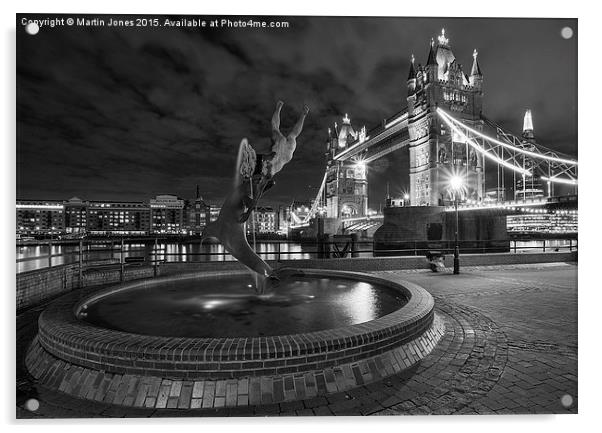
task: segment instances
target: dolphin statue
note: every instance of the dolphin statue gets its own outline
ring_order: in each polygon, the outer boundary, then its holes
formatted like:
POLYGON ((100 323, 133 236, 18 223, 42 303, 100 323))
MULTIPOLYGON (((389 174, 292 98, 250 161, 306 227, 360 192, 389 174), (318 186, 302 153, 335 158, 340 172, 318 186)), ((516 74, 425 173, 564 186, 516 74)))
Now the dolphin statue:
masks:
MULTIPOLYGON (((283 101, 278 101, 272 120, 272 137, 273 145, 270 153, 259 158, 254 150, 249 144, 247 139, 243 138, 239 147, 233 186, 230 192, 226 197, 217 220, 207 225, 201 236, 201 243, 207 238, 216 238, 231 255, 248 268, 257 274, 274 282, 280 279, 270 266, 256 254, 247 241, 245 230, 245 223, 261 197, 274 183, 272 179, 291 159, 296 148, 296 139, 302 131, 304 120, 309 111, 309 107, 305 105, 298 121, 288 135, 284 136, 280 131, 280 112, 283 105, 283 101)), ((280 274, 284 276, 288 272, 283 270, 280 274)))
POLYGON ((217 239, 231 255, 248 268, 263 277, 270 277, 273 272, 272 268, 256 254, 247 241, 244 224, 256 202, 252 197, 251 182, 245 181, 245 176, 241 176, 241 172, 245 170, 244 158, 251 159, 251 166, 254 162, 254 153, 248 144, 247 139, 243 138, 240 146, 233 188, 226 197, 223 203, 217 220, 207 225, 201 236, 201 244, 205 239, 212 238, 217 239), (249 158, 249 148, 252 153, 249 158))

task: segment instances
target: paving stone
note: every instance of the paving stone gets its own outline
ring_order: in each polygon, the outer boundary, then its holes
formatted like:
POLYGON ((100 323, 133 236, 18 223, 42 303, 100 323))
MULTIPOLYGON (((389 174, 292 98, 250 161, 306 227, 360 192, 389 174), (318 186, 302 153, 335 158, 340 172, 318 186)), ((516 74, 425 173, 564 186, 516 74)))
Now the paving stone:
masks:
POLYGON ((249 398, 250 404, 255 405, 261 404, 261 383, 259 378, 255 377, 251 378, 250 379, 250 389, 249 398))
POLYGON ((166 408, 169 395, 171 389, 171 385, 170 383, 166 383, 165 379, 161 385, 159 389, 156 405, 157 408, 166 408))
MULTIPOLYGON (((384 380, 377 380, 384 372, 414 363, 417 355, 431 348, 428 341, 411 345, 409 352, 395 350, 393 356, 380 356, 371 361, 327 370, 333 374, 303 374, 282 383, 282 393, 294 394, 294 399, 306 397, 297 413, 332 414, 326 402, 331 402, 338 414, 515 413, 576 413, 578 404, 568 409, 562 408, 558 400, 565 393, 571 394, 577 403, 576 273, 571 265, 557 268, 547 266, 544 272, 535 272, 528 268, 515 267, 511 273, 502 269, 464 268, 459 279, 440 274, 395 272, 386 273, 392 277, 426 284, 436 300, 437 318, 445 327, 445 334, 430 354, 417 366, 384 380), (337 400, 345 395, 331 392, 360 384, 346 392, 351 400, 337 400), (310 397, 330 392, 330 398, 322 401, 310 397)), ((48 363, 36 360, 32 369, 37 370, 48 364, 35 387, 43 404, 36 416, 151 416, 180 416, 195 412, 201 416, 228 415, 231 409, 225 407, 234 402, 234 386, 228 382, 217 391, 215 380, 182 387, 183 381, 141 382, 139 378, 100 373, 92 379, 89 370, 70 368, 63 362, 48 363), (132 405, 141 403, 149 408, 117 410, 97 402, 90 402, 52 390, 52 386, 76 392, 77 396, 132 405), (175 409, 185 387, 190 389, 189 405, 196 410, 175 409), (174 407, 173 411, 149 409, 152 405, 157 408, 174 407), (216 411, 213 406, 225 406, 216 411)), ((253 381, 237 380, 236 404, 245 404, 237 414, 273 415, 279 412, 273 405, 254 407, 262 402, 262 383, 257 381, 253 398, 253 381)), ((275 401, 278 390, 275 380, 266 393, 275 401)))
POLYGON ((296 411, 304 409, 304 405, 303 402, 299 401, 294 401, 290 402, 284 402, 279 404, 280 410, 280 411, 284 412, 289 411, 296 411))
POLYGON ((138 392, 134 401, 133 405, 136 407, 142 407, 144 404, 149 388, 149 384, 144 382, 142 382, 138 390, 138 392))
POLYGON ((132 378, 130 375, 125 375, 119 385, 115 394, 114 401, 111 403, 119 405, 122 404, 126 396, 129 384, 129 383, 132 378))
POLYGON ((182 386, 178 401, 178 409, 185 409, 190 408, 190 404, 192 396, 193 384, 192 382, 184 382, 182 386))
POLYGON ((238 379, 238 392, 237 390, 238 395, 248 395, 249 393, 249 382, 248 378, 238 379))
POLYGON ((182 381, 177 380, 172 382, 169 394, 169 397, 179 397, 181 391, 182 385, 182 381))
POLYGON ((273 382, 271 378, 262 377, 260 381, 261 391, 261 404, 270 404, 274 402, 273 395, 274 397, 273 382))
POLYGON ((332 416, 333 414, 331 410, 330 410, 328 406, 320 406, 312 409, 312 410, 316 416, 332 416))
POLYGON ((310 409, 302 409, 297 411, 294 413, 298 416, 314 416, 314 414, 312 410, 310 409))
POLYGON ((126 393, 126 396, 123 402, 124 407, 125 406, 132 406, 135 400, 138 391, 137 390, 139 382, 140 379, 136 377, 133 377, 130 381, 128 385, 128 389, 126 393))
POLYGON ((317 392, 317 387, 315 379, 315 376, 311 373, 306 373, 304 376, 306 396, 311 398, 316 396, 318 391, 317 392))
POLYGON ((276 378, 278 379, 274 379, 273 383, 274 397, 274 402, 281 402, 285 400, 284 389, 284 380, 281 378, 276 378))
POLYGON ((176 409, 178 406, 179 397, 177 396, 170 396, 167 401, 166 408, 169 409, 176 409))
POLYGON ((255 408, 255 414, 258 415, 272 415, 277 414, 280 412, 280 408, 278 404, 265 404, 267 405, 262 405, 255 408))
POLYGON ((193 387, 192 398, 198 399, 202 399, 204 382, 202 381, 195 381, 193 387))
POLYGON ((232 407, 237 405, 237 400, 238 394, 237 396, 238 388, 238 381, 236 380, 231 380, 233 381, 228 381, 226 385, 226 406, 232 407))
POLYGON ((303 403, 306 408, 313 408, 326 405, 328 404, 328 402, 326 398, 322 396, 318 397, 304 400, 303 403))
POLYGON ((209 408, 214 407, 215 386, 215 382, 210 381, 206 382, 205 381, 203 397, 203 402, 202 407, 205 408, 209 408))

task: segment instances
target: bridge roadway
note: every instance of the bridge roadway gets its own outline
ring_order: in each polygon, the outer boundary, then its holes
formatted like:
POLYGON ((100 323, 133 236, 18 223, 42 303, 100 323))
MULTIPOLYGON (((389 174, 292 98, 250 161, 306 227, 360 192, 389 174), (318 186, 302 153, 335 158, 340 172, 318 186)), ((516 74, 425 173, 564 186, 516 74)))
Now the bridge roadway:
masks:
MULTIPOLYGON (((578 195, 565 195, 567 196, 541 197, 522 200, 505 201, 501 202, 495 202, 480 204, 473 202, 467 202, 461 203, 458 207, 458 211, 469 211, 493 209, 503 210, 508 214, 512 214, 529 213, 530 210, 536 208, 544 208, 547 210, 561 210, 559 211, 577 210, 578 202, 578 195)), ((446 206, 446 211, 455 211, 454 205, 446 206)))
MULTIPOLYGON (((462 203, 458 208, 459 212, 495 211, 507 215, 514 215, 539 213, 543 214, 549 211, 553 211, 566 214, 570 212, 577 212, 578 196, 574 195, 569 196, 547 197, 513 201, 498 202, 487 204, 482 204, 462 203)), ((381 213, 364 217, 358 217, 341 219, 341 223, 347 232, 352 232, 366 230, 383 223, 384 217, 381 213)), ((445 212, 455 212, 454 206, 446 206, 445 212)))
POLYGON ((383 120, 382 124, 368 131, 364 140, 359 140, 351 144, 351 146, 337 154, 333 159, 336 161, 344 161, 352 159, 361 153, 366 152, 361 158, 365 163, 369 163, 405 146, 409 145, 408 119, 407 108, 387 119, 383 120))

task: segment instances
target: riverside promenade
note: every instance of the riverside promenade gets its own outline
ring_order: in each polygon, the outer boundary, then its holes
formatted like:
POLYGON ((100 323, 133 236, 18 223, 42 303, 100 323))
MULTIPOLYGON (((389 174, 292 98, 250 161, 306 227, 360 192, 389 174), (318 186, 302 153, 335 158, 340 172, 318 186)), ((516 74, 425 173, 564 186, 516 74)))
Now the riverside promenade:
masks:
POLYGON ((269 403, 245 407, 198 410, 128 408, 78 399, 35 383, 23 369, 23 356, 27 345, 35 335, 37 318, 44 306, 26 310, 17 316, 17 418, 60 417, 140 417, 219 416, 374 415, 439 414, 485 414, 576 413, 578 405, 577 374, 577 265, 574 261, 549 263, 478 266, 463 266, 459 275, 453 275, 449 267, 437 273, 422 269, 378 271, 374 274, 398 281, 410 281, 420 285, 435 297, 437 314, 444 320, 446 333, 434 351, 409 371, 344 392, 334 392, 326 396, 276 404, 269 403), (23 407, 28 398, 36 398, 40 404, 36 411, 28 411, 23 407))

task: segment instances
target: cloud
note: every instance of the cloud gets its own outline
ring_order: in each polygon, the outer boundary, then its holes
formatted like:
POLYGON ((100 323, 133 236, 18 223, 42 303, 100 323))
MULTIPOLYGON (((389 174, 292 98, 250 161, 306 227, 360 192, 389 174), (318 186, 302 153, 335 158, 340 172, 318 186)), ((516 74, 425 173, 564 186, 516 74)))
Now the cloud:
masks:
MULTIPOLYGON (((209 31, 178 29, 84 29, 61 27, 46 29, 32 38, 19 30, 17 41, 17 196, 25 198, 66 198, 76 195, 86 199, 146 200, 156 193, 173 193, 185 197, 194 196, 196 183, 208 199, 219 200, 229 187, 238 145, 244 136, 257 148, 269 146, 270 120, 277 99, 285 100, 281 124, 284 132, 294 125, 304 103, 311 106, 294 158, 278 177, 265 200, 282 204, 295 199, 309 199, 324 172, 326 129, 348 112, 356 129, 365 124, 369 129, 406 106, 406 82, 410 53, 425 63, 429 39, 445 25, 457 56, 468 69, 473 48, 478 46, 481 66, 485 72, 485 114, 518 133, 524 108, 532 108, 538 138, 548 146, 576 155, 576 43, 561 39, 556 29, 568 24, 576 27, 572 20, 505 20, 402 18, 291 17, 289 30, 222 29, 209 31)), ((392 190, 408 189, 407 150, 401 150, 369 168, 371 208, 379 205, 388 181, 392 190)))

